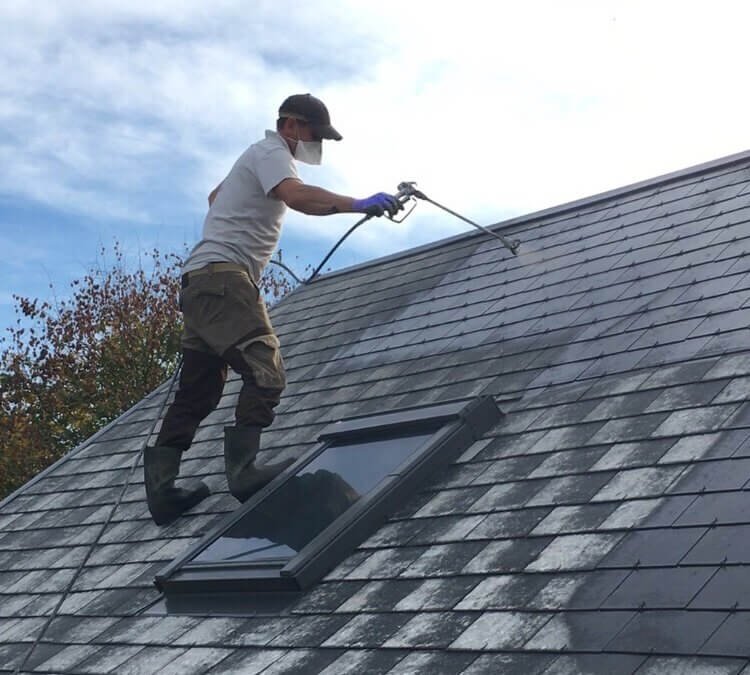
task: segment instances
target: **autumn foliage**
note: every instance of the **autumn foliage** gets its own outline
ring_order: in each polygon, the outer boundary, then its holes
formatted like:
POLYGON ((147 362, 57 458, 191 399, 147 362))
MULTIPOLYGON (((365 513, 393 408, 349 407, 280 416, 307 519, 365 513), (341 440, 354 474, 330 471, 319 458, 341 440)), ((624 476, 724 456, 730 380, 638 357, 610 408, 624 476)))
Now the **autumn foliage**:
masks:
MULTIPOLYGON (((17 323, 7 331, 0 345, 0 498, 8 494, 143 398, 173 373, 178 363, 181 320, 177 300, 182 259, 177 254, 160 254, 156 249, 142 256, 136 270, 128 270, 121 247, 115 242, 112 264, 101 263, 82 278, 72 282, 69 298, 54 303, 15 296, 17 323)), ((270 265, 261 287, 270 304, 292 289, 287 275, 270 265)), ((108 253, 102 250, 102 262, 108 253)))

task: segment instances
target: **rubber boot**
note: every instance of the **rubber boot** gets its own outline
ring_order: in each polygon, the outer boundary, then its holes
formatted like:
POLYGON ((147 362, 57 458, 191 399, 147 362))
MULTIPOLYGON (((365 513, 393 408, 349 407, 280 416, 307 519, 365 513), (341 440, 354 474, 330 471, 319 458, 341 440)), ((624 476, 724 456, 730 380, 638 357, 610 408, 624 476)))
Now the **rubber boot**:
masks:
POLYGON ((225 427, 224 446, 225 464, 229 490, 237 499, 243 503, 292 464, 294 460, 290 459, 277 463, 256 466, 255 461, 260 445, 260 439, 262 428, 258 426, 239 426, 237 427, 225 427))
POLYGON ((175 520, 184 512, 196 505, 211 494, 209 488, 202 481, 186 481, 182 487, 176 487, 174 482, 178 475, 181 456, 182 452, 178 449, 164 446, 146 447, 144 454, 144 473, 147 498, 149 509, 155 523, 159 526, 169 524, 175 520))

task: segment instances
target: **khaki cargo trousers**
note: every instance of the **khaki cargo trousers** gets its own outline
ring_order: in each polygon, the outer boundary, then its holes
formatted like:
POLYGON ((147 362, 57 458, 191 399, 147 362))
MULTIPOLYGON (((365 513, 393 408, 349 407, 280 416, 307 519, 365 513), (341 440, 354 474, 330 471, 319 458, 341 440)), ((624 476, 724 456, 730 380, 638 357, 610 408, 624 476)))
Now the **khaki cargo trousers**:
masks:
POLYGON ((278 339, 274 333, 261 293, 242 266, 231 263, 214 263, 183 275, 180 301, 184 322, 182 341, 183 363, 178 390, 162 425, 156 444, 187 450, 201 421, 217 406, 222 394, 229 366, 242 377, 243 383, 235 410, 236 423, 240 426, 269 426, 274 418, 274 412, 286 383, 286 377, 278 339))

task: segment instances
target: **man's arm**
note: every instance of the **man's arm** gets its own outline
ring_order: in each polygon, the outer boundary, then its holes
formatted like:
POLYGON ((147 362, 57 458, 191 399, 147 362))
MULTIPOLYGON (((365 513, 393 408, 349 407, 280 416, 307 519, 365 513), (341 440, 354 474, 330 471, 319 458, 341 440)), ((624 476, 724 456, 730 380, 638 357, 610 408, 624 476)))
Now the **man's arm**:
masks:
POLYGON ((308 185, 297 179, 287 178, 280 182, 272 191, 273 195, 285 203, 288 207, 309 215, 328 215, 339 213, 356 212, 353 198, 337 194, 316 186, 308 185))

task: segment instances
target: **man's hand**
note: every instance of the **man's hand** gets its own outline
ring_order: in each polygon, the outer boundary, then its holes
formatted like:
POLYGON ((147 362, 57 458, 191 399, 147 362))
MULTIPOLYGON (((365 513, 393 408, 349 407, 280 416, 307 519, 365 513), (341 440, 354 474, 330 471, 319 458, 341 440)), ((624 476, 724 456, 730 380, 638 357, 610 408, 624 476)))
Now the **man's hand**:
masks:
POLYGON ((399 210, 403 209, 403 205, 393 196, 384 192, 380 192, 365 199, 353 201, 353 210, 359 212, 365 213, 371 216, 381 216, 387 211, 392 218, 399 210))

